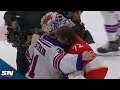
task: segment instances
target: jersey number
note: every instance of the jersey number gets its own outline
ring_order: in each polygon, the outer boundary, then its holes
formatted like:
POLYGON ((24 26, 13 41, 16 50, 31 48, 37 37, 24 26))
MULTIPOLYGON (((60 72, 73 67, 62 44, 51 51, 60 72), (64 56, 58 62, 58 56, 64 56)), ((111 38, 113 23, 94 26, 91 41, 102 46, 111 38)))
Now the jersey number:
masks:
POLYGON ((72 49, 75 49, 73 50, 78 51, 79 49, 77 48, 81 48, 84 47, 80 44, 77 44, 73 46, 72 49))

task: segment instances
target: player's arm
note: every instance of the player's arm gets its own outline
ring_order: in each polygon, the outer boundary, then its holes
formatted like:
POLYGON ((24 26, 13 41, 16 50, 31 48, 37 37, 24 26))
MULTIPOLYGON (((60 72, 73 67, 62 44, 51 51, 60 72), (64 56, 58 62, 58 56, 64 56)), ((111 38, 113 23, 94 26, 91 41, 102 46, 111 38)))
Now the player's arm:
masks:
POLYGON ((69 54, 64 52, 64 50, 58 47, 54 47, 52 48, 51 48, 47 56, 49 56, 46 58, 50 59, 50 63, 51 62, 53 67, 58 70, 66 74, 71 73, 73 72, 82 70, 82 60, 85 59, 85 60, 91 58, 91 56, 87 57, 86 55, 92 54, 90 52, 82 54, 69 54))

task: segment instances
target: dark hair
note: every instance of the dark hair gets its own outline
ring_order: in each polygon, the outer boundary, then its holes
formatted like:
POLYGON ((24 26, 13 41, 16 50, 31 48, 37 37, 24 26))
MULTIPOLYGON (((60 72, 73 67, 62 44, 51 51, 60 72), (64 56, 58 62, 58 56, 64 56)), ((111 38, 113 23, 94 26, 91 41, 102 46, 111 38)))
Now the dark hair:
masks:
POLYGON ((63 26, 59 28, 58 27, 56 34, 57 36, 61 37, 61 39, 65 40, 67 37, 67 43, 69 43, 69 46, 72 46, 70 45, 76 42, 78 42, 78 38, 77 40, 76 35, 71 27, 67 26, 63 26))

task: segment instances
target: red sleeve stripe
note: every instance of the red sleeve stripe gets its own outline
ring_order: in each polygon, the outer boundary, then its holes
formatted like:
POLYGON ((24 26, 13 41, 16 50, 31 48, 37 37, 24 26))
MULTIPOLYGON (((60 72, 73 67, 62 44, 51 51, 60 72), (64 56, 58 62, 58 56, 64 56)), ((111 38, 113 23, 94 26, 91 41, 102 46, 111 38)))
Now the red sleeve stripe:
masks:
POLYGON ((58 62, 59 64, 59 60, 61 60, 61 58, 62 58, 64 54, 59 54, 54 58, 53 63, 53 67, 58 70, 59 66, 58 62))

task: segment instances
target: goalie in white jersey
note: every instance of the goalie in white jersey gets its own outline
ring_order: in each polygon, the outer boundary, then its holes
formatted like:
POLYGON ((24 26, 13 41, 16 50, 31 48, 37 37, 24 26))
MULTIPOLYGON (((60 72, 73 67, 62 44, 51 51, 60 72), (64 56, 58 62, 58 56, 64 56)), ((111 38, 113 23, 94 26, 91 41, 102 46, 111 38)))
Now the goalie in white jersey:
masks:
POLYGON ((62 15, 55 12, 50 12, 43 16, 43 18, 41 20, 42 30, 46 32, 46 34, 45 34, 37 41, 33 52, 30 52, 31 48, 30 46, 29 49, 26 53, 26 55, 29 60, 31 64, 27 73, 26 72, 26 77, 30 79, 63 79, 65 74, 72 73, 70 72, 78 71, 82 70, 82 58, 87 59, 91 58, 92 57, 90 53, 89 52, 81 55, 75 54, 66 54, 62 48, 64 47, 61 43, 56 40, 56 36, 54 35, 54 31, 56 31, 59 27, 64 26, 70 26, 70 27, 74 26, 74 24, 71 20, 67 19, 63 16, 62 15), (85 57, 89 55, 91 57, 85 57), (64 72, 64 74, 62 73, 64 72))

